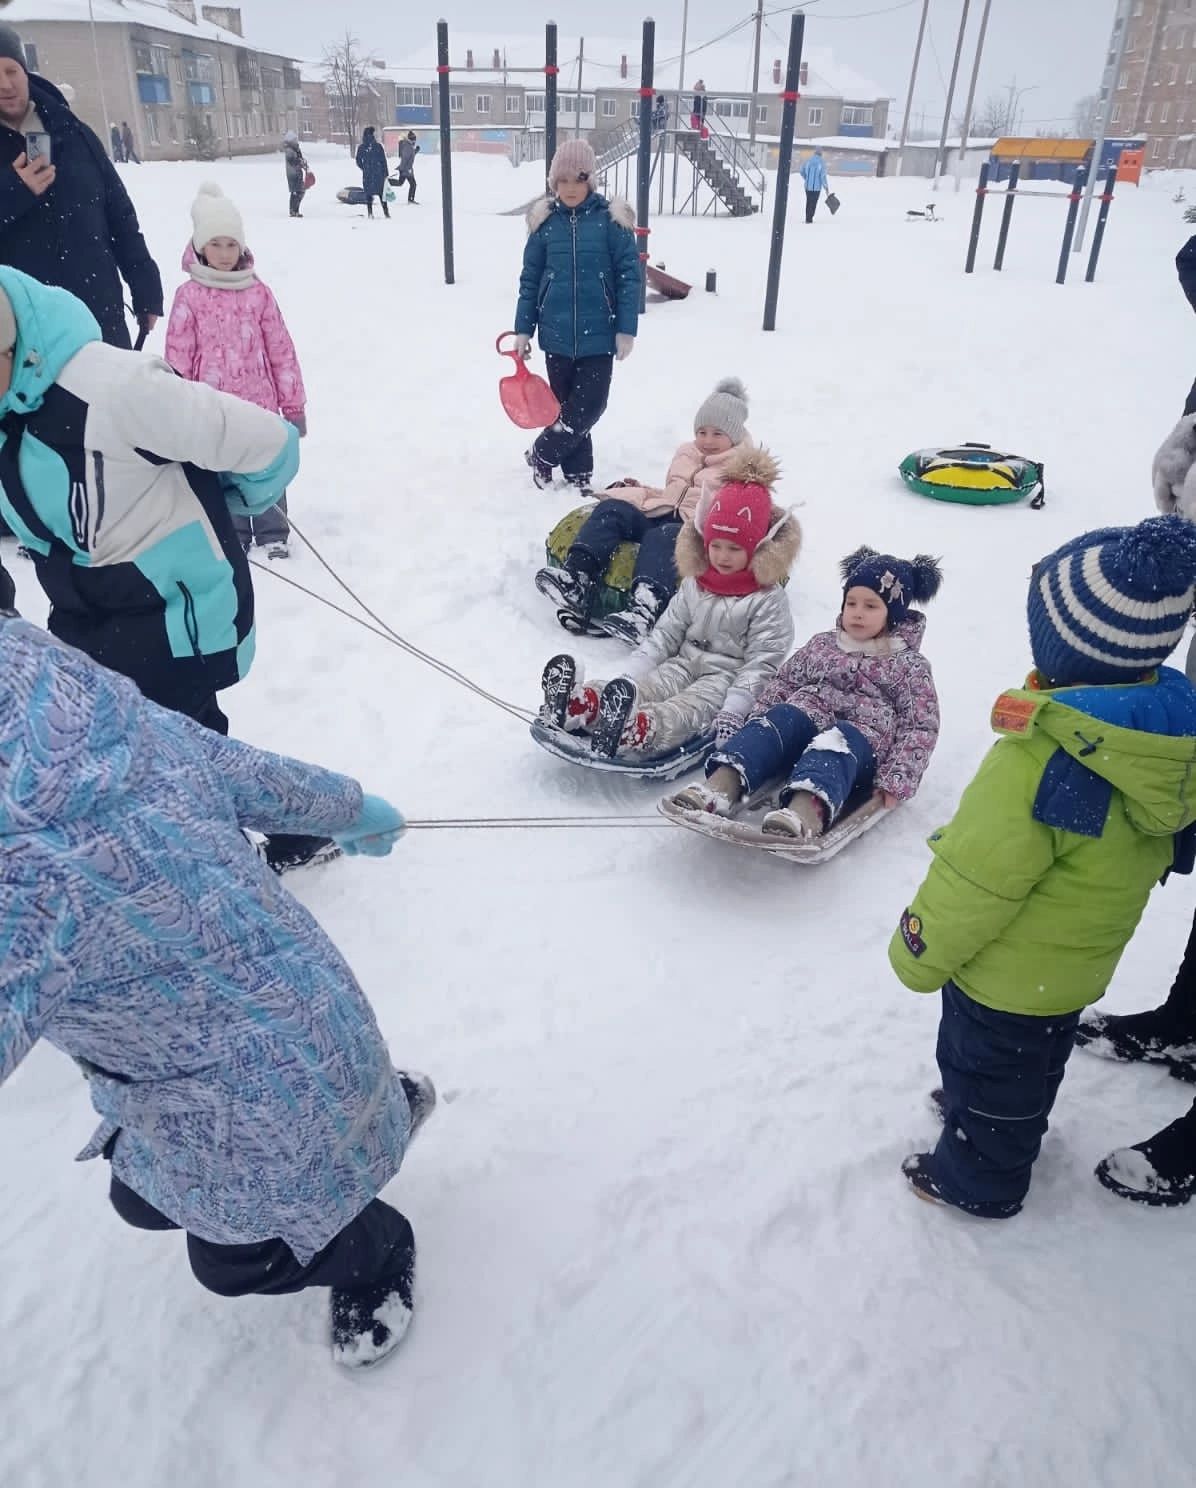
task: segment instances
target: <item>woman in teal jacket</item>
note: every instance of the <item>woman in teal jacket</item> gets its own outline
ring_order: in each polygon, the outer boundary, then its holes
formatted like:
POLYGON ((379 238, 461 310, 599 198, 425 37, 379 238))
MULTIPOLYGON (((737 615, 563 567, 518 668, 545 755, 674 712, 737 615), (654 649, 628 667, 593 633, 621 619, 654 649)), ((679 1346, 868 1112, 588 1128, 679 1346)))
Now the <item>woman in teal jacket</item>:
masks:
POLYGON ((570 140, 557 149, 548 178, 553 195, 537 200, 528 214, 529 237, 524 254, 515 323, 518 351, 526 357, 537 326, 551 386, 562 406, 557 422, 542 432, 527 455, 537 487, 551 486, 554 469, 559 465, 567 483, 589 495, 594 468, 591 431, 606 408, 614 359, 623 360, 631 353, 638 325, 641 273, 630 205, 621 201, 609 202, 591 188, 597 162, 592 147, 584 140, 570 140))

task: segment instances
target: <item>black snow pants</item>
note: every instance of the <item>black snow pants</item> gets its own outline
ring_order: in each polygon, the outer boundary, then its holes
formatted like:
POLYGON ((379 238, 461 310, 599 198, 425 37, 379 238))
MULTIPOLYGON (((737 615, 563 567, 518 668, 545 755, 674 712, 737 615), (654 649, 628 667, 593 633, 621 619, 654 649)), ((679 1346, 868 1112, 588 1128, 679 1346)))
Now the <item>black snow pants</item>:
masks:
POLYGON ((548 352, 546 359, 549 384, 562 407, 557 421, 538 436, 534 446, 535 457, 551 468, 560 467, 564 475, 575 482, 592 477, 594 465, 591 431, 606 409, 613 369, 613 356, 607 355, 575 359, 548 352))
POLYGON ((805 213, 805 222, 808 224, 813 223, 815 214, 821 195, 821 191, 811 191, 807 190, 805 193, 806 202, 805 213))

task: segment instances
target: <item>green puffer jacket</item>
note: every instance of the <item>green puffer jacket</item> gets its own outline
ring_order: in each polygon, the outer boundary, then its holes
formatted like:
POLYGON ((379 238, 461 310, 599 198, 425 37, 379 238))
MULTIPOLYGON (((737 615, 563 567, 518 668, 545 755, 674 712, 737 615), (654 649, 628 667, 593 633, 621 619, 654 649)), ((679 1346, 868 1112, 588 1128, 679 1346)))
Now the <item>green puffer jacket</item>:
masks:
POLYGON ((1180 673, 1164 667, 1145 683, 1127 686, 1010 691, 993 706, 993 728, 1004 737, 993 746, 962 797, 954 819, 928 839, 935 861, 890 943, 890 961, 899 978, 912 990, 932 993, 951 980, 976 1002, 1001 1011, 1045 1017, 1072 1012, 1102 998, 1155 884, 1173 862, 1174 834, 1196 821, 1196 690, 1180 673))

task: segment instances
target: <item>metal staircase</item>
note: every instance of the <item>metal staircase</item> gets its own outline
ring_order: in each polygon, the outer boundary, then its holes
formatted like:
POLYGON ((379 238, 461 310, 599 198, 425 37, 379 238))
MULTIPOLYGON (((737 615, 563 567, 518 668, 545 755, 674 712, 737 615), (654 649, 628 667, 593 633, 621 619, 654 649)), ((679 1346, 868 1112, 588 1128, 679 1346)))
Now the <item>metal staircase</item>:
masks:
POLYGON ((765 188, 764 172, 755 162, 747 146, 714 114, 706 119, 707 137, 694 130, 678 129, 676 137, 676 148, 694 167, 733 218, 747 216, 761 209, 765 188))

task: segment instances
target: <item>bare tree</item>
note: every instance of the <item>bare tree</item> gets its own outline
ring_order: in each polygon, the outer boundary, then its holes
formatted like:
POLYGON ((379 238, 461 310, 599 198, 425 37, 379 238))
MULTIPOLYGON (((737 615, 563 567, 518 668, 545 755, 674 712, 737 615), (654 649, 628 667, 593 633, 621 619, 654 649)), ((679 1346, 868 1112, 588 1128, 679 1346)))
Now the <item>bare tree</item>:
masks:
POLYGON ((976 138, 1001 137, 1015 133, 1017 112, 1016 95, 997 92, 990 94, 974 111, 971 134, 976 138))
POLYGON ((1086 95, 1077 101, 1073 107, 1073 125, 1077 137, 1090 137, 1096 134, 1099 115, 1100 101, 1097 95, 1086 95))
POLYGON ((361 130, 368 123, 378 123, 374 116, 378 93, 374 82, 376 73, 375 64, 352 33, 346 29, 343 39, 324 48, 323 64, 332 117, 332 134, 344 131, 349 152, 354 151, 361 130))

